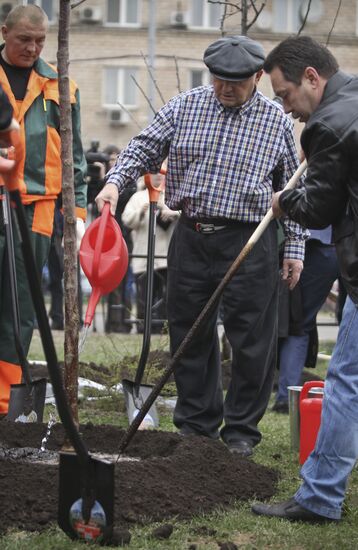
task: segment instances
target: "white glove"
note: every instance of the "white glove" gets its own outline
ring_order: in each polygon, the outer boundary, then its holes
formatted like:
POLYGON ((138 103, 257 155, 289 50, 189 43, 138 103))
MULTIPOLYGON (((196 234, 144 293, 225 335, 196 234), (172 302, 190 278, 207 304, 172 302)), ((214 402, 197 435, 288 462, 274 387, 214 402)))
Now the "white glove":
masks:
POLYGON ((79 251, 81 242, 85 232, 85 225, 84 221, 80 218, 77 218, 76 223, 76 246, 77 252, 79 251))

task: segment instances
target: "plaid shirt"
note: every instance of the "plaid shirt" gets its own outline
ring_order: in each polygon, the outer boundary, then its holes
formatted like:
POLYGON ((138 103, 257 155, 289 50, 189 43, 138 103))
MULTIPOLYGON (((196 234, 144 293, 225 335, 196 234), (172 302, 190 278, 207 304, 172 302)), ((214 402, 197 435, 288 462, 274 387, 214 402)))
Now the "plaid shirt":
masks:
MULTIPOLYGON (((169 157, 166 180, 166 203, 170 209, 183 211, 189 218, 227 218, 247 222, 260 222, 270 207, 274 185, 276 191, 282 189, 297 168, 299 163, 293 136, 292 124, 279 105, 257 92, 241 107, 227 109, 216 99, 212 85, 190 90, 174 97, 157 113, 152 123, 130 142, 106 177, 107 183, 114 183, 121 190, 147 172, 158 173, 164 158, 169 157)), ((306 233, 297 223, 285 219, 285 258, 303 259, 306 233)))

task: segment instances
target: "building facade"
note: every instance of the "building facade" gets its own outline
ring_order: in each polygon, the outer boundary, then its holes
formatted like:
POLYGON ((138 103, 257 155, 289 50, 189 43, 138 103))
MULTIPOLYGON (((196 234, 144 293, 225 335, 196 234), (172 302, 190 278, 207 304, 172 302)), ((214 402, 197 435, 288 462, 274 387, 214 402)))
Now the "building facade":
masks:
MULTIPOLYGON (((70 37, 70 75, 77 81, 81 94, 83 144, 87 149, 93 140, 100 141, 100 149, 111 143, 123 148, 132 136, 145 126, 158 108, 178 92, 209 82, 210 78, 202 59, 204 49, 223 34, 241 34, 241 13, 228 16, 222 23, 224 5, 206 0, 87 0, 72 10, 70 37)), ((329 45, 344 71, 358 74, 358 0, 344 0, 337 15, 338 2, 331 0, 312 0, 310 12, 302 34, 310 34, 323 43, 329 41, 329 45)), ((305 17, 308 0, 267 0, 263 11, 248 31, 249 36, 260 41, 268 53, 278 41, 289 35, 297 33, 305 17)), ((56 64, 59 0, 24 0, 24 3, 37 3, 47 12, 51 25, 48 39, 43 54, 45 59, 56 64)), ((9 10, 21 1, 0 2, 0 16, 3 20, 9 10)), ((260 84, 261 92, 273 97, 269 79, 265 74, 260 84)), ((248 14, 248 21, 253 20, 252 8, 248 14)), ((264 2, 256 1, 258 7, 264 2)), ((301 130, 298 123, 297 134, 301 130)))

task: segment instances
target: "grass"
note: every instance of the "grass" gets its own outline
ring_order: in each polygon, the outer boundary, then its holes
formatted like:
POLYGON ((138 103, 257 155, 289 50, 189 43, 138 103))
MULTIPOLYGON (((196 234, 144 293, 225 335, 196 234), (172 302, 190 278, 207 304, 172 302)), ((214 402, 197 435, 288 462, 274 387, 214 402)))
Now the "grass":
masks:
MULTIPOLYGON (((344 518, 339 524, 313 525, 259 517, 251 513, 250 503, 237 503, 230 510, 220 511, 210 515, 194 517, 190 522, 171 522, 174 526, 174 532, 168 540, 161 541, 150 536, 153 530, 158 524, 130 529, 132 537, 129 548, 141 550, 216 550, 220 548, 219 543, 232 542, 240 549, 261 550, 269 549, 276 550, 312 550, 358 549, 358 470, 352 474, 345 504, 344 518)), ((269 408, 260 424, 263 435, 262 442, 255 451, 254 461, 280 470, 280 480, 277 493, 271 501, 279 501, 290 497, 299 485, 299 468, 297 454, 290 452, 289 420, 287 416, 272 413, 269 408)), ((140 351, 141 337, 117 335, 105 338, 101 335, 93 333, 88 338, 81 360, 100 362, 106 365, 114 365, 125 358, 140 351)), ((55 526, 40 534, 13 531, 0 539, 0 550, 51 550, 84 549, 83 543, 72 541, 55 526)), ((123 426, 127 425, 124 402, 122 396, 114 396, 107 389, 100 400, 93 401, 85 400, 81 403, 80 410, 81 421, 90 420, 97 423, 108 423, 123 426)), ((161 430, 174 431, 171 419, 171 412, 162 406, 160 410, 161 430)), ((30 352, 30 358, 41 358, 39 337, 35 335, 30 352)), ((167 337, 153 337, 152 348, 156 347, 167 348, 167 337)), ((320 359, 314 373, 324 377, 327 367, 327 362, 320 359)), ((62 347, 63 333, 56 333, 55 338, 59 358, 63 357, 62 347)), ((324 341, 319 348, 330 354, 332 347, 332 343, 324 341)))

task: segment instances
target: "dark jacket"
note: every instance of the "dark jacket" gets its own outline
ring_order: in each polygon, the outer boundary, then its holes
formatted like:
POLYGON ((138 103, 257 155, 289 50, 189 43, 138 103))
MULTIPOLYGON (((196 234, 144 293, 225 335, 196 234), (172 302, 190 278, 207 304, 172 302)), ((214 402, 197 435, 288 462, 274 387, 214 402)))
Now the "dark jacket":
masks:
POLYGON ((8 128, 9 127, 12 120, 13 113, 13 109, 7 96, 0 85, 0 130, 4 130, 8 128))
POLYGON ((280 197, 280 206, 293 220, 306 227, 323 228, 332 223, 333 229, 333 240, 336 246, 338 260, 342 278, 348 293, 354 302, 358 304, 358 78, 350 76, 338 71, 327 83, 322 100, 315 112, 311 115, 301 136, 301 144, 308 162, 307 175, 303 189, 284 191, 280 197))

